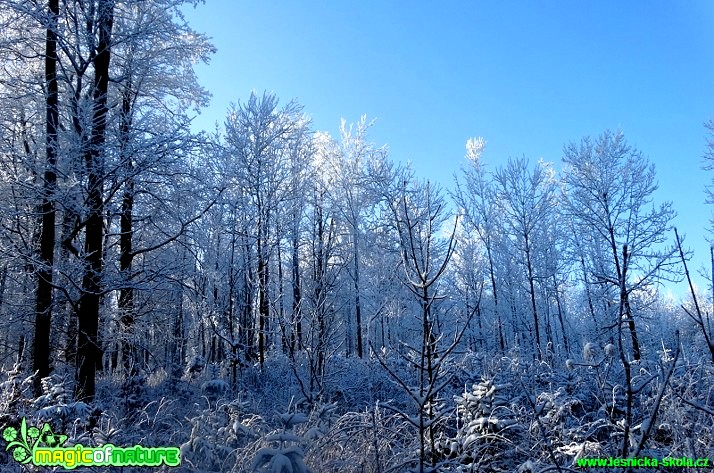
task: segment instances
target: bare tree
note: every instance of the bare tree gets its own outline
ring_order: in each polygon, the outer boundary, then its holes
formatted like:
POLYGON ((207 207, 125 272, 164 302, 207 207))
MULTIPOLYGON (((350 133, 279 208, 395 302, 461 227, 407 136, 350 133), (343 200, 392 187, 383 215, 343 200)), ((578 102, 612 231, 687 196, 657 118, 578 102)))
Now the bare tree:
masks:
POLYGON ((537 289, 548 277, 543 265, 539 263, 548 246, 545 237, 555 216, 555 206, 556 190, 553 171, 545 162, 538 163, 532 171, 528 171, 528 161, 524 158, 518 159, 510 159, 505 167, 497 169, 495 176, 497 187, 499 208, 502 212, 505 229, 510 238, 510 243, 518 256, 518 264, 524 269, 525 273, 535 338, 535 355, 540 360, 543 355, 541 336, 541 327, 544 323, 540 319, 536 297, 537 289))
POLYGON ((632 305, 632 293, 646 288, 660 281, 670 273, 675 247, 663 247, 675 213, 669 202, 656 206, 652 205, 652 197, 657 188, 654 168, 640 152, 628 145, 622 132, 605 131, 596 140, 586 137, 579 143, 572 143, 564 148, 564 195, 568 215, 574 220, 576 232, 594 236, 594 245, 606 248, 609 256, 602 255, 602 264, 591 268, 590 280, 595 284, 609 286, 617 291, 619 303, 615 327, 619 329, 625 323, 630 333, 633 360, 640 360, 641 350, 632 305))
POLYGON ((101 279, 103 263, 104 221, 104 176, 103 162, 105 158, 104 146, 106 135, 108 108, 107 104, 112 41, 111 37, 114 19, 114 0, 101 0, 97 6, 96 22, 97 36, 96 52, 92 62, 94 70, 92 128, 89 146, 84 153, 83 159, 87 178, 87 217, 85 225, 84 265, 84 274, 82 280, 82 293, 78 302, 77 383, 75 387, 75 396, 78 400, 93 401, 95 393, 95 381, 97 362, 102 357, 98 337, 100 300, 102 289, 101 279))
POLYGON ((57 70, 57 18, 59 14, 59 0, 48 0, 45 61, 46 139, 46 167, 44 172, 41 210, 40 249, 39 253, 40 266, 37 272, 36 317, 33 350, 33 369, 36 373, 34 388, 36 396, 41 394, 41 379, 50 374, 50 330, 51 326, 53 270, 55 245, 55 192, 57 180, 56 170, 58 146, 58 136, 57 132, 59 123, 57 70))
POLYGON ((346 121, 342 119, 339 142, 335 143, 336 149, 325 164, 330 167, 328 172, 333 180, 328 189, 340 217, 340 222, 345 228, 349 240, 350 266, 347 268, 352 281, 352 295, 354 303, 354 336, 352 325, 352 319, 348 316, 346 338, 348 355, 353 354, 353 341, 356 341, 356 352, 358 357, 362 358, 364 354, 363 333, 364 329, 363 316, 364 309, 363 296, 364 288, 362 284, 364 251, 363 234, 366 230, 368 217, 380 198, 370 190, 376 187, 371 181, 374 176, 370 176, 370 169, 386 159, 386 148, 377 146, 368 140, 367 132, 372 123, 367 121, 367 117, 363 115, 355 125, 347 126, 346 121))
POLYGON ((475 231, 483 245, 486 255, 488 266, 488 273, 493 301, 494 316, 497 324, 499 348, 503 353, 506 348, 498 296, 499 289, 496 270, 495 253, 499 237, 499 214, 493 184, 481 158, 486 144, 484 138, 470 138, 466 144, 468 165, 462 169, 463 183, 456 179, 456 190, 453 197, 464 217, 464 224, 470 231, 475 231))
POLYGON ((247 193, 249 207, 253 209, 255 222, 250 237, 256 248, 256 273, 258 281, 258 355, 261 365, 265 361, 270 315, 270 260, 273 248, 280 237, 274 234, 277 228, 275 224, 280 203, 286 199, 290 189, 289 182, 290 141, 305 125, 300 106, 294 101, 278 109, 278 99, 273 95, 265 93, 260 97, 253 93, 246 103, 233 106, 229 112, 226 122, 227 153, 236 159, 235 170, 237 181, 247 193))
POLYGON ((417 371, 417 387, 412 387, 393 370, 381 356, 377 356, 378 361, 388 373, 408 394, 417 410, 417 417, 395 410, 417 429, 419 441, 418 473, 429 471, 427 464, 436 467, 437 455, 435 442, 438 422, 444 416, 438 407, 438 395, 453 378, 448 365, 449 356, 459 344, 470 319, 470 313, 463 326, 449 331, 441 329, 436 304, 443 297, 439 290, 439 283, 454 252, 456 220, 449 236, 445 238, 439 237, 443 226, 448 218, 442 197, 428 182, 422 185, 409 186, 405 179, 401 186, 401 194, 390 202, 400 246, 405 285, 418 302, 420 309, 419 319, 421 340, 415 345, 404 344, 407 350, 405 360, 417 371), (444 347, 445 337, 451 338, 444 347))
POLYGON ((190 153, 198 148, 197 138, 187 132, 190 125, 185 106, 192 105, 197 109, 207 101, 207 92, 198 85, 191 66, 194 61, 206 61, 213 48, 203 36, 197 34, 181 21, 175 1, 157 2, 129 2, 120 6, 121 14, 115 26, 115 58, 112 70, 117 86, 112 98, 120 105, 118 109, 116 142, 118 159, 113 174, 114 188, 120 188, 119 221, 119 285, 118 304, 124 369, 128 372, 136 369, 137 358, 134 335, 134 324, 136 319, 135 296, 141 272, 134 269, 134 261, 137 256, 156 250, 176 240, 194 216, 171 215, 178 225, 165 222, 162 232, 156 228, 158 217, 177 204, 168 195, 183 184, 198 185, 194 177, 190 176, 190 153))
MULTIPOLYGON (((676 226, 674 229, 678 253, 684 269, 685 276, 687 281, 694 306, 694 310, 687 309, 683 304, 681 307, 685 312, 695 323, 699 328, 703 335, 711 356, 712 362, 714 364, 714 334, 709 313, 705 311, 704 314, 700 307, 695 288, 692 282, 687 263, 687 259, 684 251, 682 247, 682 240, 679 235, 676 226)), ((714 271, 714 248, 711 248, 711 253, 712 271, 714 271)))

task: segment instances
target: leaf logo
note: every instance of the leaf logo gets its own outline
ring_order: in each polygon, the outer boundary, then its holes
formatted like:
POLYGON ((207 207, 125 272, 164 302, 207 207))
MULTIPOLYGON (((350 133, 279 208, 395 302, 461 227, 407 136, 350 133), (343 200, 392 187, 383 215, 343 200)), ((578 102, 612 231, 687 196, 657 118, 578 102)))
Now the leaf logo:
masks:
POLYGON ((54 434, 48 422, 43 425, 42 431, 40 435, 40 440, 46 447, 50 448, 54 448, 59 447, 64 444, 67 439, 67 435, 58 434, 54 434))
POLYGON ((5 450, 12 452, 13 459, 22 464, 26 464, 31 461, 35 448, 42 446, 52 448, 60 447, 67 439, 67 435, 57 434, 53 432, 49 423, 44 423, 42 430, 34 426, 28 427, 26 419, 24 417, 21 422, 19 433, 15 427, 9 426, 4 429, 2 435, 3 439, 8 442, 5 450))

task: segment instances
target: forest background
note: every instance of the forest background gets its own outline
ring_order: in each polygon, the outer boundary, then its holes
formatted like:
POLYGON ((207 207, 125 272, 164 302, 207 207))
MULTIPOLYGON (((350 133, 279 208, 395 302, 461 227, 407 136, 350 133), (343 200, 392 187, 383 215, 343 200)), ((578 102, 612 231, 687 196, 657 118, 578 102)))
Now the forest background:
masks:
MULTIPOLYGON (((73 444, 180 445, 185 471, 577 471, 578 460, 588 457, 713 457, 712 304, 706 201, 714 148, 706 87, 712 80, 712 50, 706 34, 714 13, 705 2, 683 9, 667 3, 576 7, 550 3, 524 8, 450 5, 436 11, 367 4, 347 10, 333 4, 269 5, 211 2, 206 5, 170 0, 14 1, 0 1, 1 108, 0 361, 6 374, 0 394, 2 428, 48 421, 73 444)), ((8 469, 17 468, 27 452, 14 449, 0 459, 8 469)))

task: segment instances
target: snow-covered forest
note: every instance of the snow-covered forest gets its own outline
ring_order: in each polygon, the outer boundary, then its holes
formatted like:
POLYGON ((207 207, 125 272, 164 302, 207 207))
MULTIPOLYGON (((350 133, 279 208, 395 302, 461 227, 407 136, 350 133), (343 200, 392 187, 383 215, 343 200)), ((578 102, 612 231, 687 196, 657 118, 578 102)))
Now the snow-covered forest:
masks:
MULTIPOLYGON (((597 130, 564 144, 561 163, 511 158, 504 165, 490 165, 486 140, 466 137, 462 170, 448 183, 433 182, 391 156, 385 143, 373 142, 371 120, 343 121, 336 136, 315 129, 301 103, 263 91, 235 98, 218 129, 195 133, 190 121, 210 97, 195 78, 194 65, 209 60, 214 46, 183 19, 180 0, 4 0, 0 2, 0 329, 0 432, 47 424, 68 437, 66 445, 180 447, 181 466, 105 468, 109 471, 259 472, 499 472, 600 471, 577 464, 586 458, 714 458, 714 336, 712 287, 696 286, 692 252, 672 225, 677 205, 658 198, 657 176, 645 150, 635 148, 619 130, 597 130), (686 291, 670 295, 675 283, 686 291)), ((0 471, 64 471, 20 465, 24 454, 1 443, 0 471)), ((702 151, 714 169, 714 122, 702 128, 702 151)), ((652 471, 687 471, 681 468, 648 468, 652 471)), ((627 465, 602 471, 635 471, 627 465)))

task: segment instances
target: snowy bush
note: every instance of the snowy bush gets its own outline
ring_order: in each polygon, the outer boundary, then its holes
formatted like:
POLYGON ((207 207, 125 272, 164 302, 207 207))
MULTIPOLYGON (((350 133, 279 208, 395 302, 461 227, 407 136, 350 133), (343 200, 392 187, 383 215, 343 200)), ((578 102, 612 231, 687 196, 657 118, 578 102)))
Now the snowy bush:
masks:
POLYGON ((204 382, 201 386, 202 395, 206 396, 209 402, 214 402, 223 397, 228 393, 230 388, 227 382, 223 380, 219 379, 215 379, 204 382))
POLYGON ((193 379, 202 373, 206 365, 204 358, 197 354, 194 354, 190 359, 184 371, 184 377, 190 380, 193 379))
POLYGON ((332 421, 328 430, 317 439, 312 440, 311 448, 306 452, 306 457, 314 471, 338 471, 342 473, 374 473, 388 471, 404 471, 414 460, 413 449, 415 440, 413 436, 413 427, 402 419, 402 417, 376 405, 358 412, 347 412, 332 421))
POLYGON ((465 390, 463 394, 455 397, 458 429, 454 439, 441 441, 441 445, 447 456, 464 465, 479 464, 488 460, 491 471, 506 471, 507 465, 512 463, 513 459, 520 456, 517 452, 524 432, 516 414, 512 409, 510 400, 506 395, 511 384, 498 384, 490 379, 483 379, 478 383, 474 384, 470 390, 465 390))
POLYGON ((38 420, 49 422, 59 431, 71 432, 70 424, 84 423, 88 421, 92 410, 89 405, 83 402, 73 402, 71 393, 67 388, 68 382, 55 376, 51 376, 42 379, 42 388, 43 394, 34 400, 33 406, 36 410, 36 416, 38 420))
POLYGON ((33 381, 33 376, 23 377, 21 365, 17 364, 7 372, 7 379, 0 384, 0 412, 3 413, 3 418, 8 417, 6 421, 10 418, 16 418, 25 414, 22 404, 23 399, 27 400, 30 395, 33 381))
POLYGON ((127 424, 133 424, 136 420, 136 415, 148 401, 146 397, 145 389, 147 380, 145 373, 137 368, 133 368, 123 381, 121 387, 122 406, 124 411, 124 418, 127 424))
POLYGON ((256 452, 251 468, 252 470, 267 473, 311 473, 309 469, 304 462, 304 452, 299 444, 304 440, 293 432, 294 427, 307 422, 308 418, 305 414, 297 412, 289 413, 281 413, 278 417, 281 424, 281 429, 264 437, 263 441, 269 445, 261 448, 256 452))
POLYGON ((236 400, 228 403, 210 406, 194 417, 187 419, 191 427, 189 438, 180 445, 182 463, 190 467, 192 472, 230 471, 237 462, 242 449, 249 445, 257 438, 262 429, 262 417, 247 413, 247 404, 236 400))

